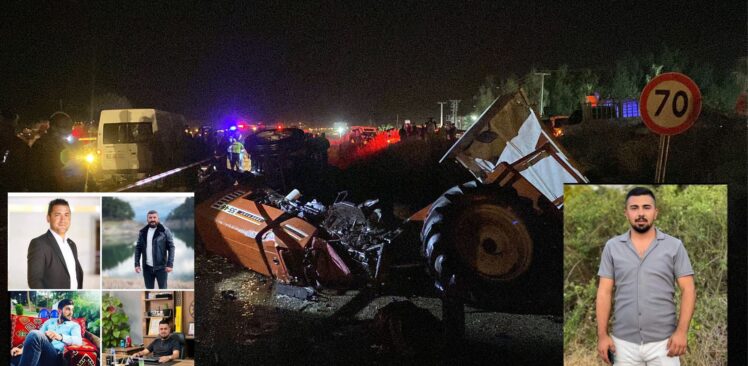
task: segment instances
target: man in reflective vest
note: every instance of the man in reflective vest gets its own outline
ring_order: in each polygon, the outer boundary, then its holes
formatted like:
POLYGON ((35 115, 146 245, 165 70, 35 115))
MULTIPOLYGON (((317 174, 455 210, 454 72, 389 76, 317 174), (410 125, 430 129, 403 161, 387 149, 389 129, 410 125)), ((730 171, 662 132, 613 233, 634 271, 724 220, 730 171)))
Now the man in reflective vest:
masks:
POLYGON ((241 172, 243 163, 241 158, 243 157, 241 155, 244 150, 243 144, 235 138, 231 137, 230 140, 231 143, 228 148, 227 151, 229 155, 231 170, 237 171, 241 172))

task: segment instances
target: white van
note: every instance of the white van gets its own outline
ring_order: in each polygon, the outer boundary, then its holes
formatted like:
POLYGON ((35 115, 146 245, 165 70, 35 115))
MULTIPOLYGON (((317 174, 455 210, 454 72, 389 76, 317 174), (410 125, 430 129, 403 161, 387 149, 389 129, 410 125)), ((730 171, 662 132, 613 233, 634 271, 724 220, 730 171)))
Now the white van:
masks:
POLYGON ((102 110, 99 122, 97 140, 97 146, 101 164, 102 178, 107 179, 115 177, 125 180, 137 179, 178 166, 184 161, 184 130, 186 122, 183 116, 154 109, 118 109, 116 110, 102 110))

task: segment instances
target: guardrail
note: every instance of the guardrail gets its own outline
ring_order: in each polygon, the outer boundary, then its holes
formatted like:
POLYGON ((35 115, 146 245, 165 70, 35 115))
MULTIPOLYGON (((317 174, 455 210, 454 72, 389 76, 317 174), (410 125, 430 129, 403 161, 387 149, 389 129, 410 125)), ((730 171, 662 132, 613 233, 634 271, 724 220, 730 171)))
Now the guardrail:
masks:
POLYGON ((143 179, 116 190, 116 192, 122 192, 145 186, 161 180, 200 165, 211 161, 215 159, 215 157, 211 157, 203 160, 169 170, 143 179))

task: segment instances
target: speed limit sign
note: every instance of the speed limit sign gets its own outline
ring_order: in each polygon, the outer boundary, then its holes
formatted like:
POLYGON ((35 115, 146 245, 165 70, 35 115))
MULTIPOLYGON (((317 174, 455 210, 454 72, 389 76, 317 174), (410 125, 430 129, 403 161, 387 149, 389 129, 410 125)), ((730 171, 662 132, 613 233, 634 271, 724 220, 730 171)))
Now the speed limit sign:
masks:
POLYGON ((701 93, 695 82, 683 74, 677 73, 664 73, 651 80, 645 87, 641 94, 639 102, 640 114, 646 126, 655 133, 662 135, 674 135, 679 134, 691 127, 700 114, 701 108, 701 93))

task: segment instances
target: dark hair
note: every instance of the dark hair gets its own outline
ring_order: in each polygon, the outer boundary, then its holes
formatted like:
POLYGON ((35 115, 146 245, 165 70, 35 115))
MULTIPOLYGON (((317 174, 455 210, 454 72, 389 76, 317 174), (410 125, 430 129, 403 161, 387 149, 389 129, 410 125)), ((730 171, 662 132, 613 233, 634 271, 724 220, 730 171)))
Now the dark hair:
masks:
POLYGON ((156 214, 158 215, 158 212, 155 210, 149 210, 147 213, 147 215, 156 214))
POLYGON ((626 205, 628 201, 629 198, 633 196, 637 196, 648 195, 652 197, 656 204, 656 198, 654 194, 650 189, 642 187, 635 187, 628 192, 624 203, 626 205))
POLYGON ((57 308, 60 310, 61 310, 66 306, 70 305, 74 305, 74 304, 73 300, 69 299, 62 299, 58 304, 57 308))
POLYGON ((59 205, 63 205, 68 207, 69 208, 70 207, 68 202, 66 200, 59 198, 50 201, 48 207, 48 213, 47 211, 48 216, 51 215, 52 210, 54 206, 59 205))
POLYGON ((163 324, 167 325, 171 330, 171 324, 169 320, 167 319, 161 319, 163 320, 159 321, 159 325, 163 324))

